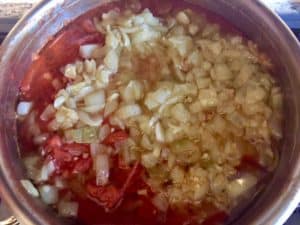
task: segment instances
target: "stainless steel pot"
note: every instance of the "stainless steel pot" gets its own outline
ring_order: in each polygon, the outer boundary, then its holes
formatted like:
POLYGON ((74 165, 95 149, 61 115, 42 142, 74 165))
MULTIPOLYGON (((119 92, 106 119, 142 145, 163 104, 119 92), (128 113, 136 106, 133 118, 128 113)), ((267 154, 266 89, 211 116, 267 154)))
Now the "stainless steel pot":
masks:
MULTIPOLYGON (((264 192, 260 194, 242 214, 231 223, 238 225, 275 225, 283 224, 296 207, 300 200, 300 116, 299 112, 300 104, 300 65, 300 47, 298 42, 279 18, 266 8, 257 0, 186 0, 191 3, 201 6, 224 17, 255 42, 272 57, 277 66, 276 73, 285 94, 285 115, 284 138, 282 145, 280 163, 264 192)), ((55 214, 37 200, 27 195, 18 181, 24 177, 25 173, 20 161, 16 136, 16 125, 15 108, 19 84, 31 62, 33 54, 42 48, 51 36, 61 29, 66 21, 70 21, 87 11, 108 1, 106 0, 45 0, 39 4, 17 24, 2 45, 0 55, 0 151, 0 194, 23 225, 49 225, 62 224, 61 220, 57 218, 55 214)))

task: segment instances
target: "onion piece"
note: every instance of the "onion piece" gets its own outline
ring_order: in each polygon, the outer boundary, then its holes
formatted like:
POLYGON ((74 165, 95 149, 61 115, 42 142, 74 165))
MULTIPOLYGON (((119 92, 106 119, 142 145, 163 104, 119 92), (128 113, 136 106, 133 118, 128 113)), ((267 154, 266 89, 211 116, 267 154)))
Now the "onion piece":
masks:
POLYGON ((117 112, 117 116, 118 116, 122 119, 126 119, 131 117, 140 115, 142 112, 142 111, 141 107, 137 104, 130 104, 132 105, 127 105, 120 108, 117 112))
POLYGON ((98 138, 99 142, 102 142, 110 133, 110 126, 108 124, 104 124, 106 125, 101 126, 99 131, 99 135, 98 138))
POLYGON ((39 182, 46 181, 50 178, 48 177, 51 176, 55 170, 55 166, 53 161, 49 161, 47 164, 43 165, 40 171, 40 174, 39 174, 37 179, 39 182))
POLYGON ((88 44, 80 46, 79 52, 81 57, 85 59, 89 59, 92 58, 93 54, 94 51, 98 48, 100 48, 100 45, 96 44, 88 44))
POLYGON ((34 144, 39 145, 41 145, 45 143, 49 136, 48 134, 41 134, 37 136, 35 136, 33 140, 34 144))
POLYGON ((93 126, 97 127, 101 125, 103 121, 103 117, 101 116, 97 116, 93 118, 88 114, 86 112, 80 111, 79 110, 78 115, 80 120, 85 124, 90 125, 88 126, 93 126))
POLYGON ((84 98, 85 105, 88 106, 99 106, 100 109, 104 108, 105 102, 105 94, 103 90, 99 90, 97 91, 92 93, 88 95, 84 98))
POLYGON ((78 213, 79 204, 77 202, 65 201, 60 201, 58 205, 58 211, 60 215, 67 217, 76 217, 78 213))
POLYGON ((108 183, 109 175, 109 167, 110 169, 109 162, 109 158, 107 154, 100 154, 95 157, 95 165, 94 163, 96 174, 96 184, 99 185, 105 185, 108 183))
POLYGON ((156 140, 160 142, 165 142, 165 136, 164 131, 160 123, 158 122, 155 126, 155 130, 156 140))
POLYGON ((39 187, 39 191, 41 196, 42 201, 46 204, 50 205, 51 204, 55 204, 58 200, 58 189, 56 187, 49 185, 43 185, 39 187))
POLYGON ((18 106, 17 107, 17 114, 20 116, 24 116, 28 115, 32 107, 33 103, 32 102, 28 102, 22 101, 24 102, 19 102, 18 106))
POLYGON ((54 108, 58 109, 60 107, 65 103, 66 99, 66 97, 64 96, 61 96, 57 97, 54 101, 54 105, 53 103, 54 107, 54 108))
POLYGON ((24 187, 28 194, 32 195, 34 197, 39 197, 39 193, 37 189, 34 186, 31 181, 27 180, 23 179, 25 180, 22 180, 20 181, 23 187, 24 187))
POLYGON ((250 174, 245 174, 240 177, 230 182, 227 186, 227 191, 230 197, 231 197, 234 199, 244 194, 248 191, 253 187, 255 186, 258 180, 257 177, 254 176, 250 174))
POLYGON ((169 203, 166 197, 163 193, 160 193, 158 194, 154 197, 152 198, 152 202, 155 207, 159 210, 163 212, 166 212, 168 210, 169 204, 169 203))

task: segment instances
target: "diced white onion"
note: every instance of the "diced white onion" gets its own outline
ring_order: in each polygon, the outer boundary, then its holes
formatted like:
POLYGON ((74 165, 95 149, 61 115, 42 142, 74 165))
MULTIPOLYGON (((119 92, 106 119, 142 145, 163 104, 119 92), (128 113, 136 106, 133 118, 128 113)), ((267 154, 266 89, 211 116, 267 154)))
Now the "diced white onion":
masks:
POLYGON ((103 109, 105 105, 105 94, 103 90, 99 90, 99 91, 91 93, 92 94, 87 95, 84 99, 84 100, 86 107, 81 108, 86 112, 93 113, 95 113, 103 109))
POLYGON ((168 89, 160 89, 156 91, 148 94, 146 97, 145 101, 145 105, 151 110, 159 106, 165 102, 171 95, 171 91, 168 89))
POLYGON ((64 201, 60 201, 58 205, 58 211, 61 216, 68 217, 76 217, 78 213, 78 210, 79 206, 77 202, 72 202, 66 201, 62 200, 64 201))
POLYGON ((46 204, 55 204, 58 200, 58 189, 56 187, 49 185, 43 185, 39 187, 39 191, 43 202, 46 204))
POLYGON ((75 79, 77 75, 76 66, 75 64, 68 64, 68 66, 67 64, 63 70, 65 71, 63 72, 65 77, 72 79, 75 79))
POLYGON ((106 125, 101 126, 99 132, 98 140, 101 142, 110 134, 110 126, 108 124, 104 124, 106 125))
POLYGON ((102 186, 107 184, 108 183, 109 175, 109 167, 110 169, 109 163, 109 159, 108 155, 104 154, 100 154, 95 157, 95 165, 94 163, 96 174, 96 184, 102 186))
POLYGON ((34 197, 39 197, 39 193, 37 189, 34 186, 31 181, 27 180, 22 180, 20 181, 23 187, 24 187, 28 194, 32 195, 34 197))
POLYGON ((44 144, 47 139, 49 135, 47 134, 41 134, 37 136, 35 136, 33 140, 34 144, 39 145, 44 144))
POLYGON ((117 50, 110 50, 107 54, 105 58, 104 59, 104 63, 107 67, 110 70, 114 73, 116 73, 118 71, 119 63, 119 52, 118 54, 117 50))
POLYGON ((115 99, 107 101, 106 105, 105 106, 104 113, 104 117, 107 117, 115 111, 117 110, 119 103, 118 104, 118 99, 115 99))
POLYGON ((33 102, 19 102, 19 103, 17 107, 17 114, 20 116, 24 116, 28 115, 31 109, 33 104, 31 103, 33 102))
POLYGON ((190 20, 187 14, 183 11, 182 11, 180 12, 176 15, 176 17, 177 21, 182 24, 184 25, 188 25, 190 22, 190 20))
POLYGON ((165 140, 165 136, 164 131, 160 123, 158 122, 155 126, 155 133, 157 141, 162 142, 166 141, 165 140))
POLYGON ((229 183, 227 187, 227 191, 230 197, 231 197, 234 199, 244 194, 249 190, 256 185, 257 181, 257 178, 254 176, 250 174, 245 174, 239 178, 236 179, 229 183))
POLYGON ((81 57, 85 59, 89 59, 92 58, 93 54, 93 53, 96 49, 100 47, 98 44, 88 44, 80 46, 79 52, 81 57))
POLYGON ((142 110, 140 106, 136 104, 130 104, 132 105, 127 105, 122 107, 117 111, 117 115, 122 119, 126 119, 132 117, 140 115, 142 112, 142 110))
POLYGON ((91 117, 89 114, 82 111, 79 111, 78 114, 80 120, 85 124, 91 126, 97 127, 101 125, 103 121, 103 117, 101 116, 99 116, 91 117))
POLYGON ((169 204, 169 203, 165 195, 161 193, 158 194, 154 197, 152 198, 152 202, 155 207, 159 210, 163 212, 166 212, 168 210, 169 204))
POLYGON ((54 108, 58 109, 59 107, 63 105, 66 100, 66 97, 64 96, 60 96, 56 98, 53 105, 54 105, 54 108))
POLYGON ((38 177, 38 181, 40 182, 44 181, 47 181, 51 175, 55 170, 55 166, 53 161, 49 161, 48 163, 42 166, 40 173, 38 177))

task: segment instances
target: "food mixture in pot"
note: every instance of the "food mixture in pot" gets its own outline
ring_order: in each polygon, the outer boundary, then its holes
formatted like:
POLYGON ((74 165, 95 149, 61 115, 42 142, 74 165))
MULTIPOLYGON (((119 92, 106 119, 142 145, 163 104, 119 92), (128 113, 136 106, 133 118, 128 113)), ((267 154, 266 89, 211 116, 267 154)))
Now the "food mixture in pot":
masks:
POLYGON ((20 96, 17 108, 20 150, 28 176, 28 180, 21 180, 22 184, 29 193, 56 209, 61 216, 77 218, 77 224, 152 224, 196 224, 211 225, 225 222, 232 210, 256 194, 266 176, 275 169, 278 159, 278 143, 282 136, 281 124, 282 116, 282 92, 271 73, 272 63, 267 56, 258 50, 257 46, 227 24, 202 11, 197 11, 189 5, 178 5, 164 0, 157 8, 157 1, 128 1, 103 6, 81 17, 66 27, 36 56, 20 87, 20 96))

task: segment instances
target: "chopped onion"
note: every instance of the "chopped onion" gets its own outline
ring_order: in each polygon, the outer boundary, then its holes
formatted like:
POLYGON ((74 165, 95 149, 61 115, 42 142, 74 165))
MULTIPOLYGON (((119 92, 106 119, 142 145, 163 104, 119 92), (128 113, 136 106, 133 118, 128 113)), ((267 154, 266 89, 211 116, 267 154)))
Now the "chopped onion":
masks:
POLYGON ((20 116, 24 116, 28 115, 31 109, 33 104, 31 103, 33 102, 19 102, 19 103, 17 107, 17 114, 20 116))
POLYGON ((105 94, 103 90, 99 90, 97 91, 92 93, 85 97, 84 100, 86 106, 99 106, 101 109, 104 108, 105 102, 105 94))
POLYGON ((60 201, 58 205, 58 211, 60 215, 67 217, 76 217, 78 213, 78 210, 79 206, 77 202, 66 201, 62 200, 64 201, 60 201))
POLYGON ((146 106, 151 110, 159 106, 165 102, 171 95, 171 90, 164 88, 160 89, 157 90, 157 91, 150 93, 146 96, 145 103, 146 106))
POLYGON ((104 117, 107 117, 115 111, 116 111, 119 105, 118 99, 117 98, 109 101, 108 100, 105 106, 104 113, 104 117))
POLYGON ((37 180, 36 179, 39 173, 39 169, 40 169, 38 165, 40 160, 40 157, 36 155, 32 156, 28 156, 23 159, 23 162, 27 172, 28 177, 33 180, 37 180))
POLYGON ((169 203, 166 197, 163 193, 160 193, 158 194, 154 197, 152 198, 152 202, 155 207, 159 210, 163 212, 166 212, 168 210, 169 204, 169 203))
POLYGON ((64 104, 66 100, 66 97, 64 96, 60 96, 56 98, 53 105, 55 106, 53 107, 57 109, 64 104))
POLYGON ((155 126, 155 133, 157 141, 162 142, 166 141, 165 140, 165 136, 164 131, 160 123, 158 122, 155 126))
POLYGON ((245 174, 240 177, 230 182, 227 186, 227 191, 230 197, 231 197, 234 199, 244 194, 248 191, 253 187, 255 186, 257 182, 257 178, 254 176, 250 174, 245 174))
POLYGON ((68 64, 68 66, 67 64, 63 70, 64 76, 71 79, 75 79, 77 75, 76 66, 75 64, 68 64))
POLYGON ((46 181, 47 181, 52 174, 55 170, 55 166, 53 161, 50 161, 46 164, 42 166, 44 167, 42 167, 39 175, 38 178, 37 178, 39 182, 46 181))
POLYGON ((41 145, 46 142, 47 139, 49 135, 47 134, 41 134, 37 136, 35 136, 33 140, 34 144, 39 145, 41 145))
POLYGON ((92 58, 93 54, 94 51, 98 48, 100 48, 100 45, 96 44, 88 44, 80 46, 79 52, 81 57, 85 59, 89 59, 92 58))
POLYGON ((110 126, 108 124, 104 124, 106 125, 101 126, 99 131, 99 135, 98 138, 99 142, 102 142, 110 133, 110 126))
POLYGON ((141 162, 143 166, 145 166, 147 168, 151 168, 155 166, 158 162, 158 158, 153 155, 153 153, 147 153, 143 154, 141 158, 142 160, 141 162))
POLYGON ((130 104, 132 105, 127 105, 120 108, 117 112, 117 116, 118 116, 122 119, 126 119, 131 117, 140 115, 142 112, 142 111, 141 107, 137 104, 130 104))
POLYGON ((184 11, 180 11, 176 16, 177 21, 181 24, 186 25, 188 25, 190 22, 190 20, 188 16, 184 11))
POLYGON ((81 100, 86 96, 93 92, 94 90, 94 88, 90 86, 86 86, 84 87, 77 92, 79 93, 76 93, 74 98, 77 102, 81 100))
POLYGON ((39 197, 39 193, 37 189, 34 186, 31 181, 27 180, 23 179, 25 180, 22 180, 20 181, 23 187, 24 187, 28 194, 32 195, 34 197, 39 197))
POLYGON ((130 81, 128 85, 127 85, 122 93, 122 96, 124 100, 128 102, 135 101, 141 99, 141 98, 143 94, 143 89, 142 85, 139 81, 133 80, 134 81, 130 81))
POLYGON ((107 54, 105 58, 104 59, 104 63, 107 67, 110 70, 114 73, 116 73, 118 71, 119 63, 119 55, 118 50, 113 50, 111 49, 107 54))
POLYGON ((79 118, 83 123, 88 125, 91 126, 97 127, 101 125, 103 121, 103 117, 101 116, 97 116, 92 118, 90 115, 82 111, 79 111, 78 114, 79 118))
POLYGON ((105 185, 108 183, 109 175, 109 167, 110 169, 109 162, 109 158, 107 154, 100 154, 95 157, 95 165, 94 163, 96 174, 96 184, 99 185, 105 185))
POLYGON ((55 204, 58 200, 58 189, 56 187, 49 185, 43 185, 39 187, 39 191, 43 202, 46 204, 55 204))

